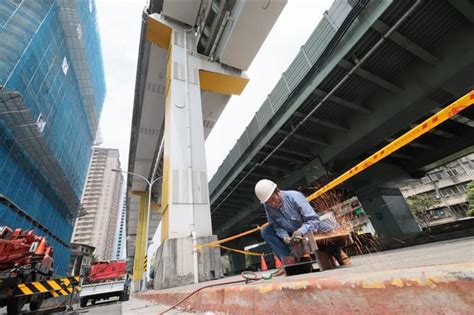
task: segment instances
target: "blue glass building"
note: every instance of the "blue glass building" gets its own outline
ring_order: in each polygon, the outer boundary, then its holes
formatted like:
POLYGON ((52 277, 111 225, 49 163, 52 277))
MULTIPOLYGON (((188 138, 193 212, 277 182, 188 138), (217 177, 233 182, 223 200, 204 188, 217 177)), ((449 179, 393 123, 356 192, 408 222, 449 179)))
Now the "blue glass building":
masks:
POLYGON ((45 235, 54 248, 55 274, 65 274, 70 254, 69 244, 75 218, 81 213, 80 200, 85 180, 105 94, 105 81, 94 0, 1 0, 0 5, 0 226, 5 225, 15 228, 32 229, 38 234, 45 235))

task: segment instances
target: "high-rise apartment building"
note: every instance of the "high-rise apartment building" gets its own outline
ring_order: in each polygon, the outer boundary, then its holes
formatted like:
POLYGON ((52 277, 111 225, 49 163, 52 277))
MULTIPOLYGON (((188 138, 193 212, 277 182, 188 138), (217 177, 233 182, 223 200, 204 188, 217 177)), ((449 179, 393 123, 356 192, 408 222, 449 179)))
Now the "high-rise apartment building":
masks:
POLYGON ((118 225, 116 237, 115 255, 115 259, 124 259, 125 257, 125 229, 126 213, 126 209, 127 201, 126 196, 124 196, 122 206, 120 210, 118 225))
POLYGON ((66 274, 70 251, 70 242, 75 218, 81 213, 80 201, 104 100, 105 92, 105 83, 95 5, 95 1, 41 0, 1 0, 0 5, 0 225, 27 230, 32 229, 38 234, 47 236, 48 241, 54 248, 55 273, 66 274))
POLYGON ((119 151, 116 149, 98 148, 94 148, 91 162, 82 199, 82 204, 87 214, 78 218, 75 225, 73 239, 73 243, 78 243, 90 245, 95 247, 95 253, 96 257, 101 260, 110 260, 115 258, 115 249, 114 245, 115 241, 123 180, 123 175, 119 172, 112 171, 115 169, 120 170, 119 151))

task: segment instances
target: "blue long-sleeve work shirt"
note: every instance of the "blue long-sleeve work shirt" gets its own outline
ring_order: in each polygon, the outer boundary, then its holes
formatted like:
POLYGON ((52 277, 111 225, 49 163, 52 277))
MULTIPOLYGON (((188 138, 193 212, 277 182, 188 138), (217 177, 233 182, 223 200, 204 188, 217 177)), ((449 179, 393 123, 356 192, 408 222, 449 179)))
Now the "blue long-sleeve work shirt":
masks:
POLYGON ((264 204, 264 206, 268 222, 270 223, 278 236, 283 239, 284 237, 289 236, 295 231, 298 230, 303 234, 311 231, 328 232, 336 228, 336 224, 328 220, 321 221, 318 214, 314 210, 306 199, 303 194, 297 191, 280 191, 282 195, 282 204, 280 208, 273 208, 264 204))

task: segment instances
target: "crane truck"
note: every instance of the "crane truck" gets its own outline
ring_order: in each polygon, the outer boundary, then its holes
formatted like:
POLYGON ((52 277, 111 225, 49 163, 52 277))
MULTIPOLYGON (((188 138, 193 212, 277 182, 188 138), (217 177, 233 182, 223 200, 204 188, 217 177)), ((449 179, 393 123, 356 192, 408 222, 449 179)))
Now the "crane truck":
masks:
POLYGON ((80 306, 85 307, 90 300, 92 305, 97 301, 103 299, 107 299, 118 296, 120 301, 128 301, 130 292, 130 280, 126 268, 126 261, 122 261, 99 261, 92 264, 90 274, 85 279, 82 286, 80 294, 80 306))
POLYGON ((46 237, 35 235, 32 230, 12 229, 6 226, 0 226, 0 307, 7 306, 7 310, 8 314, 16 314, 21 311, 24 305, 29 303, 29 307, 31 311, 38 310, 44 299, 48 297, 48 292, 27 295, 17 294, 18 285, 39 281, 47 280, 51 278, 53 274, 53 248, 49 246, 46 237))

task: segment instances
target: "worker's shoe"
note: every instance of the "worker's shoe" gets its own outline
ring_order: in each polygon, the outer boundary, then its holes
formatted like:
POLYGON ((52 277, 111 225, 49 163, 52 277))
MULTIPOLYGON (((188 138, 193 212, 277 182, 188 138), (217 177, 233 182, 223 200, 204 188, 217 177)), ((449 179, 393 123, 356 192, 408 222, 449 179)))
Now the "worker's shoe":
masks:
POLYGON ((344 266, 350 266, 352 263, 350 257, 342 250, 340 250, 338 255, 335 256, 337 261, 338 261, 339 265, 344 266))
POLYGON ((336 251, 332 253, 332 255, 340 266, 348 266, 352 264, 351 260, 347 254, 342 250, 336 250, 336 251))

